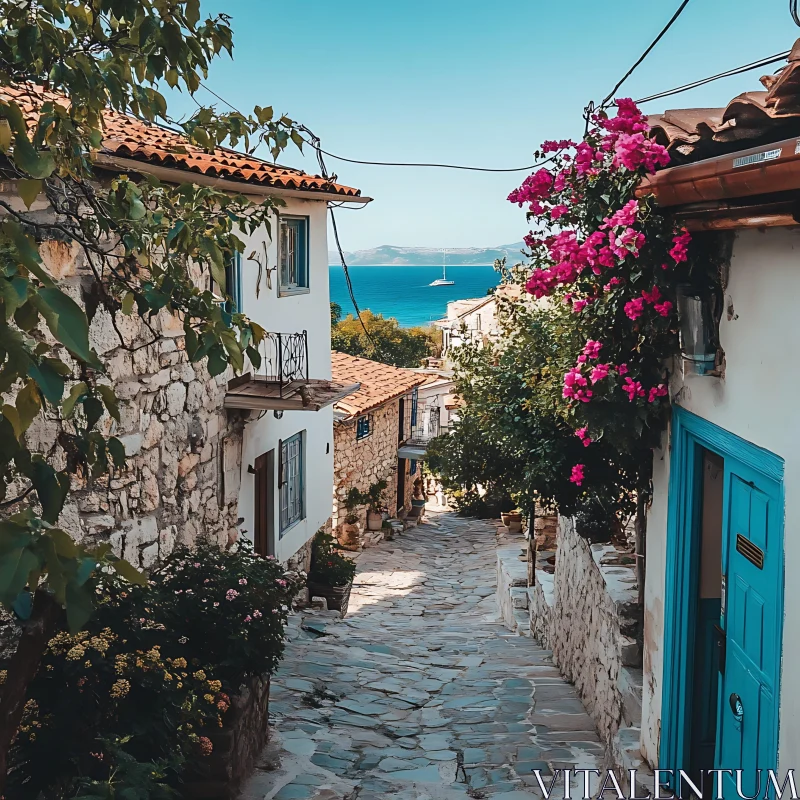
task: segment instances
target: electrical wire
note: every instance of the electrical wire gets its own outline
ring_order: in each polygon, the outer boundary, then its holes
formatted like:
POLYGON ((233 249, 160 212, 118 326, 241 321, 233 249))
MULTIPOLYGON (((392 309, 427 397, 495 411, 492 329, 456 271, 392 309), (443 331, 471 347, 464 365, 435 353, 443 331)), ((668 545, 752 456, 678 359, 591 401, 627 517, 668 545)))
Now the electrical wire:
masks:
MULTIPOLYGON (((371 335, 361 315, 361 311, 356 299, 349 270, 340 241, 333 207, 329 207, 334 238, 337 250, 343 270, 350 300, 366 337, 377 357, 382 357, 381 350, 371 335)), ((306 126, 298 126, 300 130, 308 134, 311 139, 310 143, 316 151, 321 175, 326 181, 330 179, 322 154, 323 152, 319 146, 320 140, 306 126)), ((201 81, 200 86, 236 113, 243 114, 236 107, 201 81)))
POLYGON ((431 168, 436 168, 493 173, 529 172, 552 160, 553 156, 534 164, 521 167, 509 168, 492 168, 439 163, 417 162, 393 162, 360 160, 343 157, 322 149, 312 142, 307 142, 323 154, 340 161, 362 165, 392 167, 431 168))
POLYGON ((677 20, 688 4, 690 0, 684 0, 666 25, 639 58, 618 82, 612 90, 599 106, 603 109, 615 95, 618 90, 640 65, 677 20))
POLYGON ((798 0, 789 0, 789 8, 790 14, 792 18, 796 25, 800 26, 800 14, 798 10, 798 0))
MULTIPOLYGON (((508 173, 530 171, 552 161, 553 155, 538 163, 514 168, 496 168, 428 162, 398 162, 359 160, 338 155, 321 148, 319 137, 314 137, 310 130, 301 125, 299 129, 307 133, 311 139, 304 140, 318 152, 336 160, 354 164, 374 166, 424 168, 436 168, 493 173, 508 173)), ((243 113, 201 81, 200 86, 231 109, 237 113, 243 113)))
POLYGON ((661 92, 636 100, 637 105, 654 100, 678 94, 720 79, 740 74, 755 69, 773 64, 785 60, 791 51, 785 51, 745 65, 702 79, 668 90, 661 92))

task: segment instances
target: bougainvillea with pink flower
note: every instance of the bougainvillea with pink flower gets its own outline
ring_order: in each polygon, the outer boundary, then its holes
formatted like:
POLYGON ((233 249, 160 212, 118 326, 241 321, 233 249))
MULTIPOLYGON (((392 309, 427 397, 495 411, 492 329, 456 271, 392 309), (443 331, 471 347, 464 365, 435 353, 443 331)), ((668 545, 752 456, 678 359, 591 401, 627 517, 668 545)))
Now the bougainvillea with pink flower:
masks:
MULTIPOLYGON (((539 168, 507 197, 526 210, 531 229, 524 239, 530 254, 525 288, 535 299, 548 298, 556 310, 561 303, 573 313, 576 335, 564 338, 573 344, 566 347, 561 396, 564 413, 583 445, 611 440, 622 454, 641 449, 643 461, 658 442, 669 407, 668 374, 669 358, 678 352, 678 324, 675 295, 677 285, 687 280, 692 270, 692 235, 669 215, 659 211, 652 196, 636 194, 643 178, 670 163, 668 151, 650 136, 647 120, 631 99, 619 99, 614 117, 602 111, 593 115, 583 141, 545 142, 538 154, 549 154, 548 164, 539 168)), ((572 468, 569 481, 580 486, 592 484, 591 468, 581 463, 572 468)))
POLYGON ((500 334, 490 343, 467 344, 451 351, 457 393, 463 404, 449 434, 436 439, 428 448, 429 465, 466 513, 473 513, 483 495, 501 498, 506 492, 520 508, 548 505, 567 515, 591 513, 621 521, 635 513, 642 514, 649 494, 653 449, 659 446, 669 413, 669 370, 679 349, 676 287, 683 282, 717 287, 717 270, 721 261, 717 234, 690 235, 672 216, 659 209, 652 197, 636 195, 644 177, 669 163, 668 153, 649 136, 647 121, 631 101, 620 100, 614 117, 596 114, 583 141, 547 141, 535 155, 546 159, 508 198, 525 210, 531 228, 524 237, 527 258, 523 265, 497 264, 505 282, 524 287, 530 297, 515 291, 495 293, 500 334))

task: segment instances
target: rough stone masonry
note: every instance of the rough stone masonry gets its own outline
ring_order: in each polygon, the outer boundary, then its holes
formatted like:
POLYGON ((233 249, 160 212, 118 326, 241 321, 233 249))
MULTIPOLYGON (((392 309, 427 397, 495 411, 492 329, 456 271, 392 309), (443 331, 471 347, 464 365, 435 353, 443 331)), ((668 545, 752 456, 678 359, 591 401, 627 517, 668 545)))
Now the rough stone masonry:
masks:
MULTIPOLYGON (((212 378, 203 364, 190 364, 186 355, 182 321, 163 311, 153 319, 151 331, 138 316, 115 315, 116 331, 107 310, 99 309, 90 324, 90 342, 108 369, 104 379, 114 384, 120 403, 120 423, 107 416, 101 422, 104 432, 120 437, 129 458, 125 471, 90 482, 74 474, 71 495, 58 524, 80 541, 110 540, 116 552, 138 566, 146 567, 169 552, 177 542, 191 542, 201 532, 223 543, 237 536, 238 505, 243 419, 222 410, 228 373, 212 378)), ((41 251, 45 267, 77 302, 83 303, 82 284, 89 274, 82 249, 78 245, 55 240, 43 243, 41 251)), ((28 430, 28 444, 63 464, 66 455, 57 440, 61 423, 55 415, 40 414, 28 430)))

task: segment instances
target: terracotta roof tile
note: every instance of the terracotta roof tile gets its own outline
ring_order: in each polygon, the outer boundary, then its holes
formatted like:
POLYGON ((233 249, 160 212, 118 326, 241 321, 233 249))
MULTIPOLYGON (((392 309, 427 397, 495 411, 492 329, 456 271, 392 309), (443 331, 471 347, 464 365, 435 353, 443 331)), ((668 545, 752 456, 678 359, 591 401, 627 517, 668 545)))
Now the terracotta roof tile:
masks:
POLYGON ((760 79, 766 91, 752 91, 743 93, 732 99, 725 108, 677 109, 648 117, 654 138, 669 149, 672 160, 671 166, 692 162, 800 135, 800 39, 793 46, 786 66, 776 75, 766 75, 760 79))
POLYGON ((385 403, 408 393, 415 387, 425 382, 427 375, 332 350, 332 379, 337 382, 350 383, 361 383, 361 389, 335 404, 335 410, 350 415, 360 415, 385 403))
MULTIPOLYGON (((312 191, 341 196, 360 197, 360 190, 331 182, 320 176, 307 174, 300 170, 276 165, 258 158, 220 147, 209 153, 190 143, 183 134, 109 109, 104 113, 105 131, 102 146, 103 153, 156 165, 267 187, 312 191)), ((28 84, 12 87, 0 86, 0 99, 17 102, 31 126, 36 121, 42 102, 49 101, 65 104, 69 102, 63 95, 28 84)))

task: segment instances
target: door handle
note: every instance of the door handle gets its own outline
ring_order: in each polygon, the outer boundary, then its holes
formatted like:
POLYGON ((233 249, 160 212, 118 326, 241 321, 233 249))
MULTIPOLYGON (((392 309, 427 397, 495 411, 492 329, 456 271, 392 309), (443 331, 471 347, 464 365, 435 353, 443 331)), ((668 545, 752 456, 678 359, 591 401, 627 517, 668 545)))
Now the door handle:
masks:
POLYGON ((740 696, 734 692, 730 694, 729 701, 732 711, 738 722, 743 721, 744 709, 740 696))

